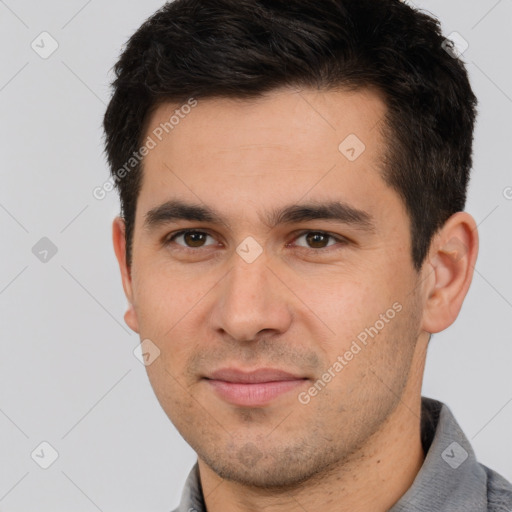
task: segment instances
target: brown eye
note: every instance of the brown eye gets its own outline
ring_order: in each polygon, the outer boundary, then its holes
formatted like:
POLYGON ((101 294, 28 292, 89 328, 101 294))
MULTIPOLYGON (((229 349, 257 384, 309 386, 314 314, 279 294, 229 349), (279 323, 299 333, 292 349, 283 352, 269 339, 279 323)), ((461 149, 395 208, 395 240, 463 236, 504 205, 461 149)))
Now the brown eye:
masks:
POLYGON ((338 241, 339 242, 343 243, 343 239, 335 237, 327 233, 320 231, 310 231, 301 233, 295 240, 295 244, 300 239, 304 237, 307 245, 297 244, 300 247, 304 247, 307 249, 323 249, 332 245, 335 245, 335 243, 329 243, 330 239, 334 242, 338 241))
POLYGON ((176 233, 165 242, 166 246, 177 240, 182 239, 183 243, 175 242, 180 246, 187 248, 200 248, 205 246, 205 240, 209 237, 213 239, 210 234, 200 231, 187 230, 176 233))
POLYGON ((308 243, 308 244, 312 244, 312 248, 322 248, 326 246, 327 245, 325 245, 329 238, 331 238, 330 236, 322 233, 311 232, 306 235, 306 239, 308 243))
POLYGON ((199 247, 203 245, 206 234, 205 233, 197 232, 188 232, 183 235, 185 243, 188 245, 192 247, 199 247))

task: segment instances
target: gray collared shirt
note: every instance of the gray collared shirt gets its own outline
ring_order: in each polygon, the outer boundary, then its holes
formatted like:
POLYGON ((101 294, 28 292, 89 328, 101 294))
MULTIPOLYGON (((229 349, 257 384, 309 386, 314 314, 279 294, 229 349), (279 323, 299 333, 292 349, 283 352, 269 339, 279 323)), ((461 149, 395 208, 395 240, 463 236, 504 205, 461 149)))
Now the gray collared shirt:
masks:
MULTIPOLYGON (((497 473, 477 461, 471 445, 455 419, 451 411, 444 403, 422 396, 421 436, 426 458, 412 485, 389 512, 512 512, 512 484, 497 473)), ((183 491, 180 506, 172 512, 206 512, 199 476, 198 466, 196 462, 189 474, 183 491)))

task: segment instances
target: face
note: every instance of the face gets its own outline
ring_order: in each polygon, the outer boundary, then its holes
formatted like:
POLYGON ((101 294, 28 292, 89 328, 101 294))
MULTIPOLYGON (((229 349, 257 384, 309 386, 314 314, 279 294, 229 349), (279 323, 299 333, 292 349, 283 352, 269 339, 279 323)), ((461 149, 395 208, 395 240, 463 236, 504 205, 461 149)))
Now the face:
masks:
POLYGON ((166 414, 200 458, 221 477, 249 485, 278 486, 300 482, 350 457, 388 420, 406 390, 415 365, 422 312, 419 278, 412 265, 409 219, 399 196, 382 181, 379 172, 385 148, 380 129, 386 111, 382 99, 372 91, 317 91, 282 89, 255 100, 209 99, 180 111, 179 121, 167 133, 161 128, 181 106, 164 104, 151 117, 147 132, 157 144, 145 157, 143 180, 137 205, 129 297, 133 306, 124 318, 158 356, 146 367, 150 382, 166 414))

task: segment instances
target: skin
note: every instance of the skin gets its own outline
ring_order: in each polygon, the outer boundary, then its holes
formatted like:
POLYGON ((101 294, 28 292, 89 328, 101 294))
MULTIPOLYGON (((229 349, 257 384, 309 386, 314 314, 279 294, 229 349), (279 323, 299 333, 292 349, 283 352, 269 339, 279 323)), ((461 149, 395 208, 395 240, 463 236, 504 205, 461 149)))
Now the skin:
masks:
MULTIPOLYGON (((430 333, 441 332, 455 321, 471 282, 478 251, 478 235, 474 219, 466 212, 455 213, 436 234, 420 273, 412 267, 409 219, 400 197, 380 178, 379 169, 385 146, 379 128, 387 107, 376 91, 324 91, 279 89, 255 100, 201 99, 196 107, 145 157, 143 181, 137 205, 131 269, 126 266, 124 224, 119 216, 113 223, 113 241, 129 306, 124 321, 144 339, 151 339, 161 354, 146 370, 163 410, 196 453, 208 512, 333 510, 340 511, 387 511, 410 487, 425 458, 420 439, 421 384, 430 333), (234 406, 218 396, 203 376, 225 366, 249 370, 264 367, 279 368, 307 378, 302 385, 261 407, 234 406), (262 215, 277 207, 308 200, 343 200, 375 217, 375 230, 368 233, 352 225, 326 220, 316 220, 268 228, 262 215), (227 224, 179 220, 150 230, 143 228, 146 212, 173 198, 211 206, 226 216, 227 224), (403 307, 307 404, 299 403, 298 394, 306 391, 348 350, 358 334, 374 324, 396 302, 403 307), (350 162, 337 147, 352 132, 367 146, 357 159, 350 162), (250 235, 264 251, 249 264, 235 250, 250 235), (182 229, 196 229, 208 234, 198 242, 181 236, 165 247, 163 240, 182 229), (315 242, 307 239, 308 233, 320 231, 349 240, 344 245, 328 237, 315 242)), ((150 119, 147 134, 170 117, 178 105, 162 104, 150 119)))

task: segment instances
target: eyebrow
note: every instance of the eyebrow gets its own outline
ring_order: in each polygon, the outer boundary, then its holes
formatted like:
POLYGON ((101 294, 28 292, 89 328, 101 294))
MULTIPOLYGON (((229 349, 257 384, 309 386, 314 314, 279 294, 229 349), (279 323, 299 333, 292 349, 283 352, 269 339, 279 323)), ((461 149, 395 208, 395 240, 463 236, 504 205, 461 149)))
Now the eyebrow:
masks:
MULTIPOLYGON (((270 211, 261 221, 271 229, 282 224, 289 224, 317 220, 329 220, 353 226, 358 229, 369 232, 375 232, 376 228, 374 218, 366 211, 358 209, 340 201, 330 201, 326 202, 310 202, 302 204, 293 204, 270 211)), ((151 231, 162 225, 180 220, 212 223, 213 224, 222 224, 230 228, 230 223, 219 212, 212 208, 204 205, 187 203, 181 200, 171 200, 151 209, 145 214, 144 229, 151 231)))

